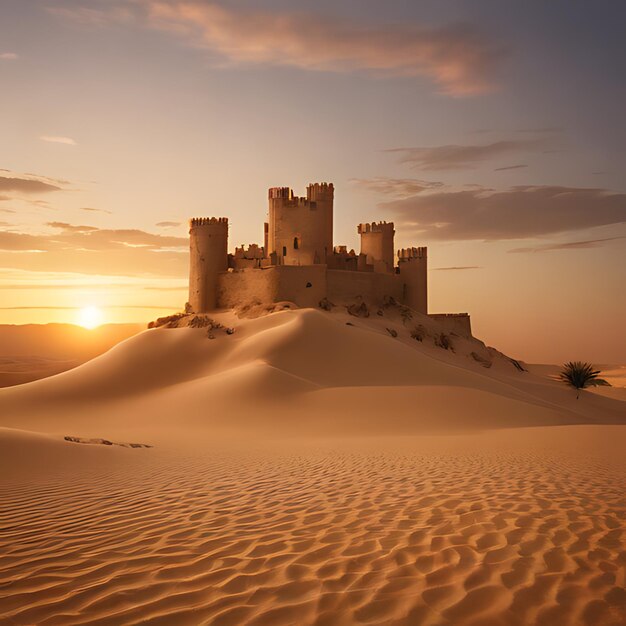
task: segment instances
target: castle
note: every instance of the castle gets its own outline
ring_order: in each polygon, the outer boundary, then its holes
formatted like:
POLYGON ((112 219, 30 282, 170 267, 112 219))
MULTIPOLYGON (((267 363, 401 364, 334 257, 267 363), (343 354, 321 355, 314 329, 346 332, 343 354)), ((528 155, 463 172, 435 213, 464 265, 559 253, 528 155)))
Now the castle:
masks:
MULTIPOLYGON (((365 302, 376 305, 394 301, 427 316, 427 248, 422 246, 394 251, 394 224, 385 222, 359 224, 360 252, 333 245, 333 216, 334 188, 332 183, 308 184, 306 197, 297 197, 289 187, 273 187, 268 190, 268 220, 264 225, 264 240, 262 248, 256 244, 236 248, 233 254, 228 253, 228 219, 224 217, 194 218, 190 220, 190 266, 188 311, 202 313, 221 308, 289 301, 301 307, 318 307, 322 301, 340 304, 365 302)), ((466 335, 471 334, 469 316, 465 314, 440 314, 430 316, 438 320, 448 329, 466 335)))

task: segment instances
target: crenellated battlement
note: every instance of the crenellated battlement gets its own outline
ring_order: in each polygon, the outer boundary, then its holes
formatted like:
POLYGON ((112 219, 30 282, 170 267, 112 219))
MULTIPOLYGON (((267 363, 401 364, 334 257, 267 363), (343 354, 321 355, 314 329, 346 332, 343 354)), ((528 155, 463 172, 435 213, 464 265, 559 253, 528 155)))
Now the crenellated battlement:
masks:
POLYGON ((338 246, 334 246, 333 253, 336 255, 344 255, 357 256, 353 248, 349 252, 346 245, 336 245, 338 246))
POLYGON ((307 187, 307 199, 311 201, 326 200, 332 200, 334 196, 334 187, 332 183, 321 182, 323 183, 310 183, 307 187))
POLYGON ((190 228, 200 227, 204 226, 208 226, 223 225, 224 227, 228 227, 228 218, 224 217, 195 217, 190 220, 189 223, 190 228))
POLYGON ((286 199, 291 200, 293 197, 293 192, 291 188, 287 187, 273 187, 268 189, 268 199, 286 199))
POLYGON ((399 260, 419 259, 423 259, 427 258, 427 247, 412 247, 410 248, 402 249, 398 250, 397 255, 399 260))
POLYGON ((384 221, 382 222, 362 223, 357 226, 358 234, 364 234, 372 232, 394 233, 394 222, 388 222, 384 221))
POLYGON ((260 259, 264 258, 264 248, 259 246, 254 243, 252 243, 247 246, 243 245, 235 248, 234 258, 239 259, 260 259))
POLYGON ((324 190, 334 190, 334 186, 333 183, 322 182, 319 182, 315 183, 311 183, 306 187, 309 188, 324 190))

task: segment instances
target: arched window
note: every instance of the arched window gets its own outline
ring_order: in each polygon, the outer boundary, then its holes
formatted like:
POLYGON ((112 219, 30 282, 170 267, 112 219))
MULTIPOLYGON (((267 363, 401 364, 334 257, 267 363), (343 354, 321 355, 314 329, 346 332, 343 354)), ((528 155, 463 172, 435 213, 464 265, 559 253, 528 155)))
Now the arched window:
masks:
POLYGON ((294 250, 298 250, 299 248, 299 239, 298 237, 294 237, 293 246, 294 250))

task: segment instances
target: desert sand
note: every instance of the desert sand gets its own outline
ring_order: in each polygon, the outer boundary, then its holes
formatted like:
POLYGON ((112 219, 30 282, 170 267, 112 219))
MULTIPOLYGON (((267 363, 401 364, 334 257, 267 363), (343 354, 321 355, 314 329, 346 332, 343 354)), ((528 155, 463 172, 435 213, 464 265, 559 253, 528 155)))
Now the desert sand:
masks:
POLYGON ((92 329, 88 329, 69 324, 36 324, 18 325, 0 324, 0 388, 29 382, 69 370, 103 353, 121 341, 139 332, 143 328, 137 324, 108 324, 92 329))
POLYGON ((619 395, 582 391, 580 398, 537 366, 522 372, 510 359, 476 340, 450 336, 452 350, 437 346, 438 326, 423 316, 408 320, 392 307, 360 319, 345 312, 288 309, 261 316, 258 311, 219 313, 217 329, 183 327, 150 329, 124 341, 105 354, 65 373, 0 391, 0 621, 9 624, 406 624, 413 625, 622 624, 626 622, 626 457, 626 405, 619 395), (421 342, 410 336, 418 323, 423 327, 421 342))

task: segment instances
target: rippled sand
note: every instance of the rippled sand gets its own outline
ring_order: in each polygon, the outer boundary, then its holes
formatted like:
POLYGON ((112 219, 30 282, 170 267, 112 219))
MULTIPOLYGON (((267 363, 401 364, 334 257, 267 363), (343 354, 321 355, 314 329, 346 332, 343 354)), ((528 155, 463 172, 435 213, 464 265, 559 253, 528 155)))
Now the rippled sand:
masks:
POLYGON ((293 442, 233 448, 212 441, 196 448, 130 449, 57 442, 41 443, 38 454, 50 447, 47 471, 24 477, 23 473, 2 482, 0 518, 0 615, 2 624, 286 624, 405 624, 409 625, 626 624, 625 460, 626 426, 574 426, 523 429, 468 435, 309 443, 293 442))

